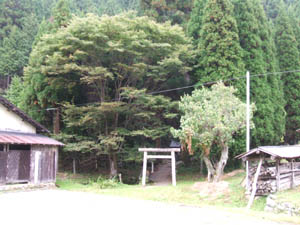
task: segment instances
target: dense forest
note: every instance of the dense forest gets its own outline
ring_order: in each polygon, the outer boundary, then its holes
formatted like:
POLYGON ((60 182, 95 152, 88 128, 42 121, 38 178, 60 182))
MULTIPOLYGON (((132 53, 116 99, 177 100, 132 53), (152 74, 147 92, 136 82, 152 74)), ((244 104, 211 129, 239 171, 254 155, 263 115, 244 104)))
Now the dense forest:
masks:
MULTIPOLYGON (((221 80, 228 86, 232 86, 237 90, 236 95, 242 102, 246 102, 246 70, 251 73, 251 101, 256 104, 253 119, 254 126, 251 131, 251 147, 266 145, 291 144, 299 143, 300 138, 295 131, 300 128, 300 2, 292 0, 82 0, 0 0, 0 93, 35 119, 54 131, 55 137, 65 143, 63 160, 80 160, 91 157, 106 157, 110 175, 115 177, 119 168, 141 162, 141 156, 137 151, 137 147, 168 147, 173 138, 169 128, 179 128, 181 111, 178 103, 183 96, 203 87, 210 87, 213 83, 221 80)), ((229 148, 229 166, 234 167, 238 165, 233 156, 245 151, 245 132, 235 132, 229 148)), ((191 141, 196 154, 192 157, 182 152, 185 165, 201 158, 201 148, 191 141)), ((210 154, 216 158, 220 152, 213 146, 210 154)))

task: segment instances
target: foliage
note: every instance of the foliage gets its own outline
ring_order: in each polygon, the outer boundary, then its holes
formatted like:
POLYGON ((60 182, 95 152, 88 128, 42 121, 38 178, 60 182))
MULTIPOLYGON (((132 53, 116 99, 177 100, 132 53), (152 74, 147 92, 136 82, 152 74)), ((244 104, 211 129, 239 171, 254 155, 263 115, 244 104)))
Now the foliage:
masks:
POLYGON ((194 139, 197 143, 195 147, 198 152, 202 148, 204 160, 206 164, 208 172, 208 176, 209 182, 211 177, 218 182, 227 162, 228 156, 228 145, 233 139, 233 135, 246 127, 246 105, 239 100, 234 94, 237 91, 231 87, 226 87, 223 83, 219 83, 212 86, 210 90, 206 88, 199 89, 194 91, 191 96, 185 95, 181 100, 179 107, 183 114, 180 121, 180 129, 178 130, 172 129, 171 131, 174 136, 180 138, 181 142, 187 144, 191 153, 191 140, 194 139), (221 156, 217 164, 215 166, 211 161, 210 151, 215 143, 220 147, 218 151, 221 156))
MULTIPOLYGON (((279 7, 279 14, 275 21, 276 29, 275 39, 277 48, 277 54, 279 61, 279 66, 281 71, 288 71, 293 70, 300 67, 300 61, 298 48, 298 44, 296 40, 295 36, 288 17, 286 13, 283 9, 282 3, 279 7)), ((282 79, 284 84, 284 91, 286 103, 285 107, 287 114, 287 116, 285 142, 291 144, 297 143, 296 131, 300 124, 300 110, 299 105, 300 97, 300 93, 299 89, 300 85, 300 73, 298 72, 285 73, 287 74, 282 75, 282 79)))
POLYGON ((108 179, 104 177, 100 176, 94 181, 90 180, 90 184, 91 182, 92 186, 95 186, 101 189, 115 188, 116 187, 120 184, 119 183, 116 178, 112 179, 108 179))
MULTIPOLYGON (((244 64, 242 60, 242 50, 240 46, 237 26, 235 18, 233 16, 233 6, 229 0, 207 0, 202 19, 203 23, 199 32, 201 37, 198 40, 198 48, 199 54, 196 75, 200 83, 207 82, 230 79, 237 77, 239 77, 245 73, 244 64)), ((240 92, 244 92, 243 86, 236 81, 236 86, 240 92)))
MULTIPOLYGON (((149 95, 146 91, 155 91, 165 87, 173 77, 182 77, 190 70, 189 61, 193 59, 192 48, 190 41, 179 26, 171 26, 170 23, 158 24, 146 17, 138 17, 133 14, 127 14, 110 17, 106 16, 100 17, 90 14, 85 18, 74 17, 67 27, 62 27, 55 32, 42 37, 32 52, 29 65, 25 71, 25 85, 26 109, 30 112, 31 108, 40 109, 56 106, 60 104, 64 105, 64 122, 66 126, 66 134, 65 138, 71 140, 66 149, 82 151, 93 150, 110 155, 111 167, 116 167, 116 154, 122 150, 125 143, 125 137, 143 136, 148 140, 155 140, 165 136, 170 132, 168 123, 176 114, 175 105, 169 98, 159 95, 149 95), (86 104, 80 107, 69 103, 79 103, 85 99, 97 102, 93 104, 86 104)), ((41 118, 45 118, 44 111, 35 111, 41 118)))
MULTIPOLYGON (((245 68, 253 74, 262 74, 276 71, 276 67, 275 55, 272 48, 272 40, 265 14, 260 1, 247 0, 245 1, 235 1, 235 13, 238 26, 240 40, 240 44, 244 51, 243 60, 245 64, 245 68)), ((285 118, 282 84, 278 84, 279 77, 261 76, 251 78, 251 100, 256 104, 256 111, 254 115, 253 120, 255 127, 252 132, 251 143, 253 147, 264 145, 271 145, 278 144, 284 135, 284 130, 285 118)))
POLYGON ((31 6, 31 0, 26 0, 22 1, 18 0, 5 0, 0 3, 0 76, 12 76, 19 75, 19 76, 23 74, 23 67, 27 64, 29 55, 31 50, 31 46, 34 39, 35 34, 37 33, 37 29, 38 23, 36 19, 33 15, 33 10, 31 6))
POLYGON ((168 1, 162 0, 164 1, 156 0, 141 0, 141 7, 145 15, 154 18, 159 22, 162 22, 171 21, 172 24, 181 24, 183 25, 188 21, 191 10, 192 12, 193 1, 191 0, 166 0, 168 1))
POLYGON ((201 27, 203 24, 203 20, 202 22, 205 5, 207 1, 205 0, 195 0, 194 2, 194 6, 193 6, 190 18, 188 22, 187 32, 189 36, 191 36, 196 43, 197 46, 198 40, 200 37, 200 33, 201 27))
POLYGON ((92 13, 96 14, 100 16, 105 14, 111 16, 119 14, 131 10, 138 11, 140 10, 139 5, 139 0, 87 0, 83 1, 79 0, 72 0, 70 3, 71 11, 77 15, 84 15, 87 13, 92 13))
POLYGON ((12 79, 12 80, 11 84, 9 88, 6 92, 5 97, 7 99, 12 103, 18 107, 20 106, 22 101, 23 101, 22 95, 19 93, 22 93, 24 88, 22 78, 21 78, 18 76, 14 76, 12 79))

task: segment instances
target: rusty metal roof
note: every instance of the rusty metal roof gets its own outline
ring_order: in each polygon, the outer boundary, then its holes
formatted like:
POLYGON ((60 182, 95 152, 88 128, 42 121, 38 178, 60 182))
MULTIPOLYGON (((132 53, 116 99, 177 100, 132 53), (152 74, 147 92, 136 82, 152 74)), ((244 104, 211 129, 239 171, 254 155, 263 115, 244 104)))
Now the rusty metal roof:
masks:
POLYGON ((261 146, 251 150, 251 151, 243 153, 243 154, 237 156, 236 158, 242 159, 248 156, 260 155, 258 154, 264 153, 271 156, 278 158, 282 158, 291 159, 300 158, 300 145, 293 145, 291 146, 261 146))
POLYGON ((0 96, 0 104, 1 104, 9 110, 13 112, 23 119, 23 120, 27 122, 36 128, 38 132, 41 132, 50 133, 50 131, 39 123, 34 120, 31 118, 25 113, 21 110, 6 99, 4 97, 0 96))
POLYGON ((46 145, 63 146, 64 144, 51 138, 38 134, 22 133, 14 132, 10 132, 0 131, 0 144, 20 144, 25 145, 23 144, 34 145, 46 145))

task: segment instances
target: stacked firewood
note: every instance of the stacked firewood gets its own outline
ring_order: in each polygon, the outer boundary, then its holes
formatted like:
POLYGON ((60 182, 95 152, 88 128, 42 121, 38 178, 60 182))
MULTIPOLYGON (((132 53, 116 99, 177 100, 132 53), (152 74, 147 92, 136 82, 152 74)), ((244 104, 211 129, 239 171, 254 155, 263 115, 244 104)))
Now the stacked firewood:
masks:
MULTIPOLYGON (((276 167, 269 167, 265 165, 262 165, 257 183, 257 186, 256 195, 268 195, 268 194, 276 192, 276 167)), ((254 180, 254 178, 257 168, 257 166, 253 166, 255 167, 251 167, 249 171, 249 180, 250 190, 252 193, 252 188, 254 180)))
MULTIPOLYGON (((261 167, 256 187, 257 186, 256 195, 267 195, 273 193, 277 191, 277 172, 276 168, 274 164, 265 163, 261 167)), ((294 162, 293 169, 289 163, 280 164, 280 171, 278 179, 279 183, 279 190, 285 190, 291 188, 291 187, 300 185, 300 162, 294 162)), ((249 188, 252 193, 252 188, 256 171, 257 171, 257 165, 249 168, 249 188)))

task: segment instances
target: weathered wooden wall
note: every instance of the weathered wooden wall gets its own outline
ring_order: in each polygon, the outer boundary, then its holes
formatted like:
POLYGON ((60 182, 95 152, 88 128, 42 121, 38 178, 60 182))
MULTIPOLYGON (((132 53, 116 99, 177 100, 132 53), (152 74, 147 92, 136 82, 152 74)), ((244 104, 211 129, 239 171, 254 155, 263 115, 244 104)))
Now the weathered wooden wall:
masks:
POLYGON ((0 152, 0 183, 4 184, 11 183, 29 182, 30 164, 30 151, 23 151, 11 150, 8 152, 0 152))
POLYGON ((55 182, 56 180, 57 167, 58 153, 58 148, 55 146, 43 146, 37 145, 39 146, 32 146, 31 163, 31 168, 30 179, 31 183, 40 183, 55 182), (36 168, 38 168, 38 171, 36 171, 36 168))
POLYGON ((30 183, 42 183, 55 182, 56 180, 57 167, 58 155, 58 148, 55 146, 32 146, 32 150, 11 150, 7 152, 0 152, 0 184, 8 184, 29 182, 30 183))

